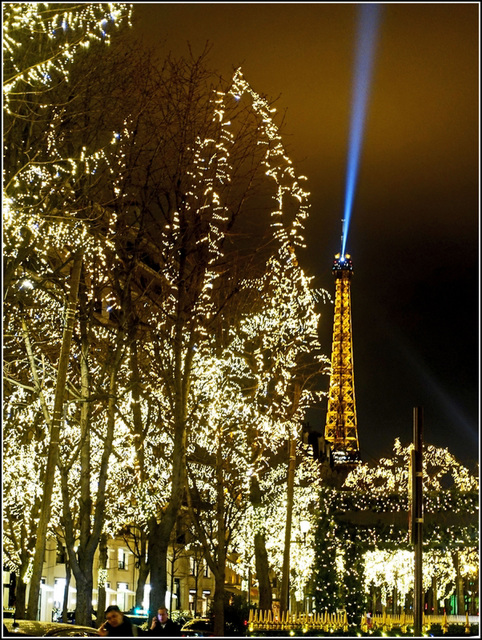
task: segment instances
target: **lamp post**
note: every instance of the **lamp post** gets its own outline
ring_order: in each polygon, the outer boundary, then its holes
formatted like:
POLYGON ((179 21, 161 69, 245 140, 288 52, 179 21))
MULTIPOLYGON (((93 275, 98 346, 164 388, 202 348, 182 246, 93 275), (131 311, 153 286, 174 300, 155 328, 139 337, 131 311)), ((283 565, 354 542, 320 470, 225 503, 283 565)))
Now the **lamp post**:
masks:
POLYGON ((414 569, 414 632, 415 636, 420 636, 422 631, 423 607, 422 562, 423 511, 423 411, 421 407, 414 407, 413 412, 413 425, 414 429, 413 436, 413 448, 411 454, 412 458, 412 485, 411 508, 411 532, 415 558, 414 569))
POLYGON ((300 524, 300 528, 303 535, 303 542, 306 543, 306 535, 310 528, 310 522, 307 520, 301 520, 300 524))

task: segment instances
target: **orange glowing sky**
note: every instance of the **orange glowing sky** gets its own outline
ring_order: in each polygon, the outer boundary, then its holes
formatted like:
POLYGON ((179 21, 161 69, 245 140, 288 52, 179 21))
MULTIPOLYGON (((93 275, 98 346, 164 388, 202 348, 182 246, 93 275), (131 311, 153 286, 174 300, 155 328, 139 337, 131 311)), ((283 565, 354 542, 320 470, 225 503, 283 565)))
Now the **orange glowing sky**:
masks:
MULTIPOLYGON (((479 3, 450 3, 386 3, 383 8, 358 181, 347 247, 353 258, 355 271, 352 288, 356 394, 362 458, 368 461, 374 455, 388 455, 396 435, 406 444, 412 437, 412 406, 424 405, 427 441, 445 447, 464 460, 475 459, 478 436, 478 284, 479 3)), ((308 247, 303 258, 307 272, 315 276, 315 285, 334 291, 330 272, 333 254, 339 251, 351 102, 351 90, 357 14, 357 4, 297 3, 135 3, 133 34, 162 53, 186 56, 189 42, 195 54, 200 54, 207 40, 211 44, 210 65, 226 77, 239 65, 255 91, 277 100, 278 111, 286 111, 285 142, 298 171, 308 177, 307 189, 311 192, 311 213, 307 228, 308 247)), ((331 353, 332 308, 323 306, 320 333, 327 353, 331 353)), ((309 420, 324 422, 323 409, 309 420)))

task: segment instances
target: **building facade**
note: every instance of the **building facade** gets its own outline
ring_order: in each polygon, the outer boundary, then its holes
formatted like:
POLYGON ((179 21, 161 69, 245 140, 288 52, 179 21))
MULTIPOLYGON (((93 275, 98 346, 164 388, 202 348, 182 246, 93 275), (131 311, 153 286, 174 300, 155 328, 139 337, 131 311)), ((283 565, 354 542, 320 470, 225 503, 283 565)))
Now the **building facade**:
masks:
MULTIPOLYGON (((187 550, 181 545, 169 548, 166 605, 170 611, 188 612, 193 616, 203 616, 208 614, 214 593, 215 582, 211 572, 201 552, 195 549, 187 550)), ((106 595, 106 607, 116 604, 124 612, 132 611, 136 604, 135 598, 139 575, 136 558, 129 547, 128 541, 122 538, 108 540, 108 557, 105 577, 106 595)), ((58 620, 62 612, 66 583, 65 550, 58 547, 55 539, 49 538, 44 561, 37 619, 44 621, 58 620)), ((4 611, 14 611, 15 576, 3 568, 3 595, 4 611)), ((226 588, 228 592, 241 594, 242 579, 232 569, 227 568, 226 588)), ((94 611, 97 612, 99 575, 99 551, 94 558, 93 580, 94 584, 92 603, 94 611)), ((74 612, 76 607, 76 592, 75 578, 72 574, 68 588, 68 612, 74 612)), ((148 578, 144 591, 141 614, 148 611, 149 604, 150 586, 148 578)))

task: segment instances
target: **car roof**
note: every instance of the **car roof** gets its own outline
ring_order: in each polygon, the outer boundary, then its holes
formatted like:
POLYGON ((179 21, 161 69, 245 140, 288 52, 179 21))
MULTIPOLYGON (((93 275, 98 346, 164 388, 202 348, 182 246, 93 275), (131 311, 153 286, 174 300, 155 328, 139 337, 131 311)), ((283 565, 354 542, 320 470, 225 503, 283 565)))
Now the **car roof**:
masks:
POLYGON ((195 618, 191 620, 187 622, 186 622, 184 626, 190 625, 198 623, 209 623, 211 622, 209 618, 195 618))
POLYGON ((33 636, 43 636, 47 633, 61 632, 62 630, 66 632, 81 631, 94 632, 94 635, 99 635, 96 628, 79 625, 73 625, 68 623, 64 623, 15 619, 4 619, 3 622, 10 633, 16 629, 17 631, 23 633, 33 636))

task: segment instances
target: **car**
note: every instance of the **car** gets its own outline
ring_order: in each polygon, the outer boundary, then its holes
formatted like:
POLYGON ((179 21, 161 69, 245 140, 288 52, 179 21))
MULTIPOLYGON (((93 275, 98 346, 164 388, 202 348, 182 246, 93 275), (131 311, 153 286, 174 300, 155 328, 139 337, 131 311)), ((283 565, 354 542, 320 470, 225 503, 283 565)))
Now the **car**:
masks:
POLYGON ((62 616, 62 612, 59 612, 58 616, 53 621, 61 623, 62 622, 67 622, 70 624, 75 624, 75 611, 68 611, 67 614, 67 619, 68 620, 64 621, 62 616))
POLYGON ((29 635, 20 631, 18 632, 13 631, 9 631, 4 621, 3 623, 2 638, 17 636, 25 636, 29 635))
POLYGON ((147 630, 149 621, 149 619, 147 615, 141 615, 137 614, 125 613, 126 617, 130 620, 130 622, 138 627, 142 630, 147 630))
POLYGON ((83 626, 79 625, 66 625, 71 628, 56 629, 52 629, 45 633, 43 637, 99 637, 100 635, 97 629, 83 626))
POLYGON ((212 620, 208 618, 193 618, 181 627, 181 637, 214 637, 214 625, 212 620))
MULTIPOLYGON (((181 628, 181 636, 186 637, 211 637, 215 636, 214 629, 214 620, 211 618, 203 617, 201 618, 195 618, 188 621, 181 628)), ((239 624, 234 623, 226 620, 224 626, 224 637, 241 637, 245 635, 245 629, 247 622, 244 623, 244 627, 240 630, 239 624)))
POLYGON ((3 608, 3 619, 15 618, 15 608, 3 608))
POLYGON ((91 627, 66 623, 48 622, 27 620, 5 619, 2 621, 10 637, 18 636, 41 637, 97 637, 101 635, 96 628, 91 627))

